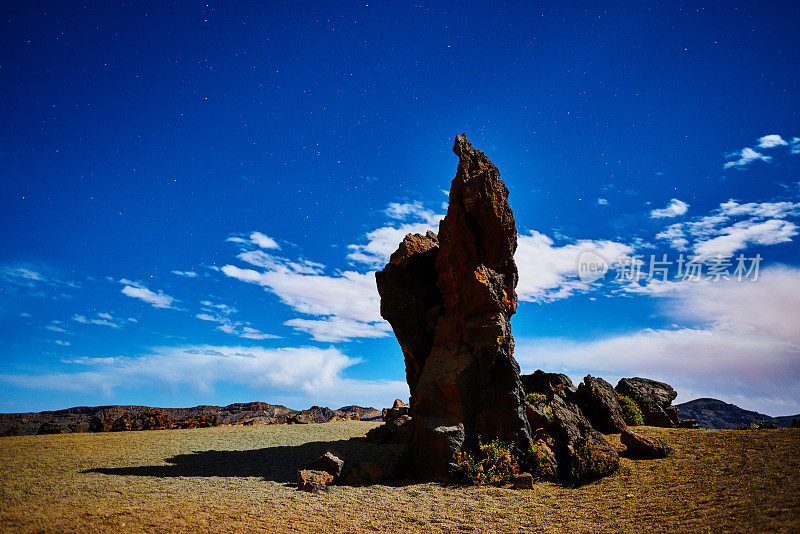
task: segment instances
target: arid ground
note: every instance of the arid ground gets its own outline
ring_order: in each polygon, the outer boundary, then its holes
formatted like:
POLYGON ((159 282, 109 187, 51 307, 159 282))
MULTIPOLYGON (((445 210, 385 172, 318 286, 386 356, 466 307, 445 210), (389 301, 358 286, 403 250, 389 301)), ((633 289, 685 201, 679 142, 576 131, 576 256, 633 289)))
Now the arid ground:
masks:
POLYGON ((223 427, 205 429, 14 437, 0 438, 0 528, 4 531, 327 531, 510 531, 523 530, 565 532, 611 531, 754 532, 769 531, 800 532, 800 429, 737 431, 639 428, 640 433, 661 437, 674 445, 674 453, 665 460, 631 460, 623 456, 620 471, 605 479, 575 489, 542 482, 530 491, 488 487, 460 487, 413 483, 340 488, 333 494, 309 494, 294 488, 294 469, 329 448, 346 458, 349 454, 381 454, 378 446, 350 439, 363 434, 376 423, 340 422, 289 426, 223 427))

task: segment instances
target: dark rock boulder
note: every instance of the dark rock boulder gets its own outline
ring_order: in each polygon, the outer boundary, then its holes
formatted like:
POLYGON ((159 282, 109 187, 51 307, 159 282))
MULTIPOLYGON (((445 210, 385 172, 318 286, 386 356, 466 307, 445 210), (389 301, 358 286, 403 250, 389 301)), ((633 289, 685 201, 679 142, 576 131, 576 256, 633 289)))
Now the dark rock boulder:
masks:
POLYGON ((669 445, 657 438, 651 437, 647 437, 629 430, 624 430, 620 436, 622 444, 626 445, 629 456, 633 458, 644 458, 648 459, 661 458, 665 458, 669 453, 671 449, 669 445))
POLYGON ((400 416, 406 415, 410 415, 410 406, 406 403, 399 399, 396 399, 393 404, 392 408, 386 408, 382 410, 382 417, 383 421, 387 422, 395 419, 400 416))
POLYGON ((547 401, 552 413, 552 420, 547 430, 555 442, 555 452, 561 477, 575 484, 580 484, 612 474, 619 467, 619 457, 615 449, 600 432, 594 429, 576 404, 565 400, 562 394, 556 393, 547 401))
POLYGON ((670 404, 677 396, 675 390, 668 384, 648 379, 636 377, 637 378, 622 378, 615 388, 618 393, 629 397, 635 401, 641 409, 646 425, 672 428, 678 426, 679 420, 678 409, 670 404))
POLYGON ((591 423, 594 428, 604 433, 616 433, 621 432, 627 428, 617 394, 611 385, 601 378, 597 378, 587 375, 577 388, 576 399, 583 413, 591 423))
POLYGON ((374 443, 381 444, 396 443, 398 444, 411 442, 413 433, 412 420, 409 415, 400 415, 393 418, 382 425, 374 428, 367 432, 366 439, 374 443))
POLYGON ((115 420, 122 415, 122 411, 114 408, 99 410, 92 418, 89 425, 89 432, 106 432, 111 431, 115 420))
POLYGON ((336 478, 340 476, 345 462, 331 452, 328 451, 313 461, 309 463, 306 467, 307 470, 316 471, 324 471, 336 478))
POLYGON ((548 373, 537 369, 534 373, 520 376, 521 383, 526 394, 534 393, 547 394, 555 387, 560 386, 570 389, 574 387, 572 381, 567 375, 559 373, 548 373))
POLYGON ((509 320, 516 310, 517 269, 513 259, 517 240, 514 218, 507 201, 508 191, 500 178, 498 170, 482 152, 472 147, 464 135, 458 135, 453 148, 459 160, 456 178, 451 182, 448 211, 439 228, 439 234, 407 235, 382 272, 376 274, 382 315, 392 326, 405 358, 407 379, 411 392, 410 408, 413 428, 413 463, 418 477, 427 480, 447 480, 456 452, 463 450, 476 451, 479 437, 485 441, 498 438, 513 445, 520 456, 528 456, 530 433, 519 376, 519 368, 513 357, 513 343, 509 320))

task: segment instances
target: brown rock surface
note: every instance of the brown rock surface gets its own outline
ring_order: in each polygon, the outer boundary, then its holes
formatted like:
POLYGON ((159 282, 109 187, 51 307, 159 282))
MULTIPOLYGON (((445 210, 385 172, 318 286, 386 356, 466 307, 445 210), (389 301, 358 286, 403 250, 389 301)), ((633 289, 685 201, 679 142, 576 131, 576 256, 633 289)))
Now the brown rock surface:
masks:
POLYGON ((530 430, 526 416, 518 366, 513 357, 513 343, 509 320, 516 310, 517 270, 513 258, 516 247, 516 230, 513 215, 507 201, 508 191, 500 178, 498 170, 482 152, 472 147, 464 135, 458 135, 453 148, 459 160, 456 177, 451 183, 448 211, 437 236, 431 232, 407 236, 384 269, 376 275, 381 301, 381 313, 391 324, 404 353, 407 378, 411 392, 414 464, 419 478, 439 480, 447 478, 455 452, 462 449, 475 450, 480 436, 484 441, 497 438, 516 445, 518 454, 526 456, 530 439, 530 430))
POLYGON ((625 429, 621 434, 620 439, 622 444, 626 445, 628 453, 632 458, 664 458, 669 454, 671 447, 658 438, 652 437, 647 437, 625 429))
POLYGON ((313 492, 322 490, 327 486, 332 484, 334 479, 333 475, 324 471, 304 469, 297 472, 297 480, 298 488, 305 491, 313 492))

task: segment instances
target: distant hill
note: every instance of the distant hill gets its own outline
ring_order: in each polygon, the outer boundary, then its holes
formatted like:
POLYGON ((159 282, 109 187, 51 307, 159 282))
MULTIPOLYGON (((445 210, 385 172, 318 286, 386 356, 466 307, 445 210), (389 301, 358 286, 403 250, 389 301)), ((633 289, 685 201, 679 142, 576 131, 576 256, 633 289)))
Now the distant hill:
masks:
POLYGON ((677 405, 681 420, 690 419, 695 419, 701 427, 715 429, 733 429, 748 425, 753 422, 772 423, 782 427, 790 427, 794 418, 800 418, 800 415, 775 417, 753 411, 746 410, 717 399, 707 398, 701 398, 677 405))
POLYGON ((320 423, 334 420, 353 419, 368 421, 382 421, 381 411, 371 407, 347 406, 335 410, 325 407, 314 406, 305 410, 294 410, 281 405, 273 405, 262 402, 248 402, 224 406, 202 405, 189 408, 153 408, 145 406, 124 406, 120 405, 87 407, 75 407, 61 410, 24 413, 0 413, 0 435, 28 435, 40 433, 56 433, 161 428, 206 426, 199 421, 213 421, 213 425, 291 424, 320 423), (149 427, 135 426, 137 417, 150 412, 163 415, 163 420, 151 423, 149 427))

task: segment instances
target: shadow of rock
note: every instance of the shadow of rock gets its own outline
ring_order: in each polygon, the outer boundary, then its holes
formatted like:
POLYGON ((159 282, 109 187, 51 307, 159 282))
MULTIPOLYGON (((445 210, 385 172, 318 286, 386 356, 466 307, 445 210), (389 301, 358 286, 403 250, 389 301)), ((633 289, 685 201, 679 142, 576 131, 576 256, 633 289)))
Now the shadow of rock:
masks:
POLYGON ((109 475, 161 477, 259 477, 266 480, 294 486, 297 477, 296 472, 327 451, 331 451, 345 461, 345 469, 357 463, 372 462, 380 467, 385 476, 379 483, 393 485, 404 482, 397 479, 402 473, 405 456, 405 445, 371 443, 362 438, 325 442, 312 442, 294 446, 279 446, 248 450, 210 450, 181 454, 165 459, 166 465, 115 467, 99 467, 83 471, 83 473, 99 473, 109 475))

